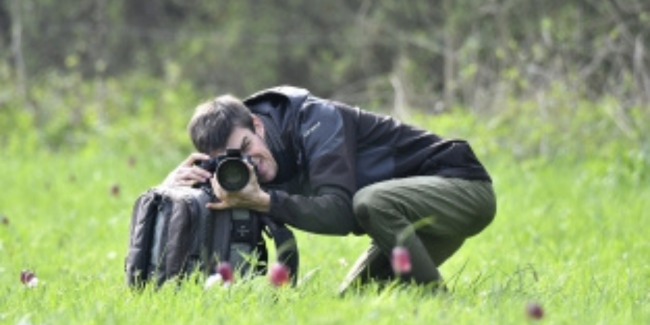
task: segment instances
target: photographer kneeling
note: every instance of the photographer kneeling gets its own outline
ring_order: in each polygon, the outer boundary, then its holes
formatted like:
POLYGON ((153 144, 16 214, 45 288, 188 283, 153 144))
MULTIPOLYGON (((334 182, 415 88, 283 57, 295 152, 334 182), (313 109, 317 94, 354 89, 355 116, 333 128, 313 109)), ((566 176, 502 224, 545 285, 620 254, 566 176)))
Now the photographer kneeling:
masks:
POLYGON ((382 116, 340 103, 312 96, 307 90, 293 87, 279 87, 258 92, 242 102, 231 96, 222 96, 199 105, 187 128, 195 147, 201 153, 193 153, 166 178, 165 185, 190 185, 210 181, 219 202, 207 204, 212 209, 245 208, 266 213, 279 221, 308 232, 333 235, 366 234, 372 238, 372 245, 358 259, 340 288, 342 293, 356 282, 392 280, 397 276, 404 280, 437 288, 443 283, 438 268, 461 247, 465 240, 483 230, 495 218, 496 202, 489 174, 479 161, 466 141, 445 138, 400 122, 388 116, 382 116), (238 149, 250 158, 247 163, 251 176, 246 186, 238 191, 226 191, 213 175, 196 164, 227 153, 227 149, 238 149), (407 249, 411 263, 408 274, 396 274, 391 266, 391 252, 399 244, 407 249))

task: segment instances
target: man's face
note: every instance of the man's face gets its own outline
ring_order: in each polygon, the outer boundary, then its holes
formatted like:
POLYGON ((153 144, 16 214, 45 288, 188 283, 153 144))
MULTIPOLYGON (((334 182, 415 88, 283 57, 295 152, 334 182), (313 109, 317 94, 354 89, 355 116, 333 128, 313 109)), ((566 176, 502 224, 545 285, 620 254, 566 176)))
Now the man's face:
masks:
MULTIPOLYGON (((258 181, 261 183, 267 183, 272 181, 276 176, 278 171, 278 167, 277 163, 273 157, 271 152, 268 148, 264 139, 264 127, 260 120, 254 117, 255 133, 247 128, 239 127, 235 127, 229 137, 226 144, 226 148, 239 149, 244 153, 250 156, 257 169, 258 181)), ((215 154, 224 153, 222 151, 215 154)))

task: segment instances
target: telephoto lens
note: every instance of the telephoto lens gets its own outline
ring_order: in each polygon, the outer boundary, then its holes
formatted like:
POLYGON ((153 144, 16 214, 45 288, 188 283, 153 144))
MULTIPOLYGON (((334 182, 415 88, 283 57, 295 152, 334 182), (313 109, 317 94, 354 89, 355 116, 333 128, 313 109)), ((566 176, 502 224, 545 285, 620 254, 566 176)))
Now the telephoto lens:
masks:
POLYGON ((227 191, 238 191, 244 188, 248 183, 250 178, 250 174, 247 166, 242 160, 228 159, 223 161, 222 161, 217 170, 217 179, 222 188, 227 191))
POLYGON ((249 157, 245 155, 243 155, 239 149, 228 149, 224 155, 221 155, 217 158, 219 162, 216 171, 216 178, 222 188, 227 191, 234 192, 243 189, 248 183, 250 179, 250 172, 246 162, 252 163, 249 157))

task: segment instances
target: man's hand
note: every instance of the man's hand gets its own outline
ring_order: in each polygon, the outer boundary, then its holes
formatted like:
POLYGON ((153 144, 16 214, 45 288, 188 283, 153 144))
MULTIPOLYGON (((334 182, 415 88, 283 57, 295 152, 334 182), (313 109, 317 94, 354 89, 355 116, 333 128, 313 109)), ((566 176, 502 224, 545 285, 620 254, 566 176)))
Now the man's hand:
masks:
POLYGON ((211 173, 195 165, 196 162, 211 159, 208 155, 201 153, 193 153, 169 174, 164 181, 162 185, 171 186, 191 186, 197 183, 207 181, 212 176, 211 173))
POLYGON ((224 190, 220 185, 215 174, 210 180, 215 195, 218 199, 217 202, 213 202, 207 203, 206 207, 211 209, 220 210, 235 208, 243 208, 263 212, 268 212, 270 207, 270 195, 262 190, 258 182, 256 174, 252 165, 246 162, 251 176, 247 185, 241 190, 232 192, 224 190))

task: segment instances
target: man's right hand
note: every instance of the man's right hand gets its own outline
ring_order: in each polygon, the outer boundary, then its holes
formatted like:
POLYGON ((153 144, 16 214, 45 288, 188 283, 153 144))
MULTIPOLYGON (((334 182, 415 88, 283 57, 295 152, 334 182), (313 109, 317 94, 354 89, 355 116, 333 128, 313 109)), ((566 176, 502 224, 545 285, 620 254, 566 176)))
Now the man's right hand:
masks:
POLYGON ((198 161, 211 159, 208 155, 201 153, 193 153, 177 167, 167 176, 162 185, 169 186, 191 186, 197 183, 209 181, 212 176, 211 173, 195 165, 198 161))

